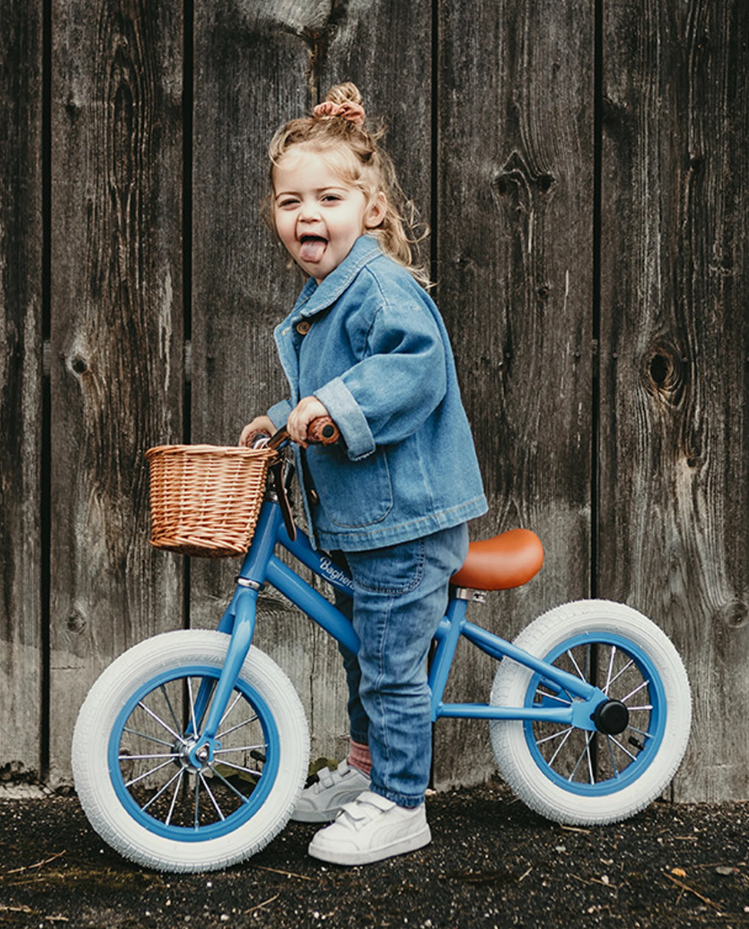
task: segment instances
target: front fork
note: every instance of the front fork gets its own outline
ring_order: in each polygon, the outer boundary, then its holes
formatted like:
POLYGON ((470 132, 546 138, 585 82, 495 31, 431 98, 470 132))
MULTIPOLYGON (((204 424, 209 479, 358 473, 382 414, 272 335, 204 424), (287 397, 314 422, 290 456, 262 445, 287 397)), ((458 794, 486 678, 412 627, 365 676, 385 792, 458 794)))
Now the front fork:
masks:
POLYGON ((240 577, 234 596, 221 621, 218 630, 230 634, 229 646, 218 682, 208 678, 203 679, 195 699, 187 732, 195 741, 189 751, 190 761, 199 769, 212 761, 215 753, 221 746, 216 737, 227 709, 234 686, 251 646, 256 621, 258 590, 259 586, 240 577))

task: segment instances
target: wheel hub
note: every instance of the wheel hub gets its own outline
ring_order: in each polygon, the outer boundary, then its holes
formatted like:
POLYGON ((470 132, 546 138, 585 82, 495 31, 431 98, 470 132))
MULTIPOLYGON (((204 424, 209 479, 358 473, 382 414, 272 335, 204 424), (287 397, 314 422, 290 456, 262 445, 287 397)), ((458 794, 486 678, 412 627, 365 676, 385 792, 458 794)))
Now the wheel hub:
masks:
POLYGON ((592 716, 592 719, 598 730, 609 735, 615 735, 619 734, 626 729, 629 723, 629 712, 625 704, 617 700, 606 700, 599 704, 592 716))
POLYGON ((195 774, 208 768, 213 760, 215 748, 209 741, 193 739, 187 742, 174 745, 179 757, 175 759, 175 764, 187 769, 189 773, 195 774))

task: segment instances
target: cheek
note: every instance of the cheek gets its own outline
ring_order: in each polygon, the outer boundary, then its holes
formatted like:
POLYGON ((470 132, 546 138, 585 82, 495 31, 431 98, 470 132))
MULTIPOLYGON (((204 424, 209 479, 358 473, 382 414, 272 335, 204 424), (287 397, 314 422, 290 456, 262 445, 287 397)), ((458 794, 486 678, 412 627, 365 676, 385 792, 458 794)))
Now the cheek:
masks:
POLYGON ((284 244, 291 238, 293 237, 294 227, 293 221, 290 221, 288 216, 282 214, 274 216, 274 226, 278 236, 284 244))

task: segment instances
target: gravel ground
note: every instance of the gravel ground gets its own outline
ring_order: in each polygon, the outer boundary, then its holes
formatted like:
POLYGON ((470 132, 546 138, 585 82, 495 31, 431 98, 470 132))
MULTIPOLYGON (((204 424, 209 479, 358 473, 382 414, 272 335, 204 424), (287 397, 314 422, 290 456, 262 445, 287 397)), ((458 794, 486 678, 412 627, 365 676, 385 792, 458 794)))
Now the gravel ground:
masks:
POLYGON ((316 827, 293 823, 261 853, 243 865, 210 874, 181 876, 152 872, 130 865, 107 847, 89 827, 75 797, 0 800, 0 927, 96 927, 100 929, 170 929, 193 926, 239 929, 246 927, 419 927, 423 929, 542 927, 571 923, 576 927, 611 926, 641 929, 656 927, 749 927, 749 803, 675 806, 658 802, 624 824, 575 830, 546 821, 516 802, 503 785, 494 783, 482 787, 430 796, 427 807, 434 840, 427 849, 366 867, 349 869, 322 865, 306 855, 306 846, 316 827))

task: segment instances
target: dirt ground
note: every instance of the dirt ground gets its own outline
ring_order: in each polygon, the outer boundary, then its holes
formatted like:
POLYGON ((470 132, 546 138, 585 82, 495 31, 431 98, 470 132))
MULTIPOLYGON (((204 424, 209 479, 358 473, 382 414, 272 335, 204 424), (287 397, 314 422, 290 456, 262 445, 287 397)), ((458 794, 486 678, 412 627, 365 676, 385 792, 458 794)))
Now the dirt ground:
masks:
POLYGON ((306 855, 306 846, 316 827, 292 823, 266 850, 244 864, 223 872, 184 876, 152 872, 130 865, 107 847, 90 828, 74 796, 0 801, 0 927, 95 927, 99 929, 171 929, 192 926, 243 929, 247 927, 416 927, 430 929, 573 926, 649 929, 656 927, 749 927, 749 804, 671 806, 660 801, 624 824, 578 830, 547 822, 514 800, 502 784, 430 796, 427 807, 434 838, 428 849, 367 867, 348 869, 322 865, 306 855))

